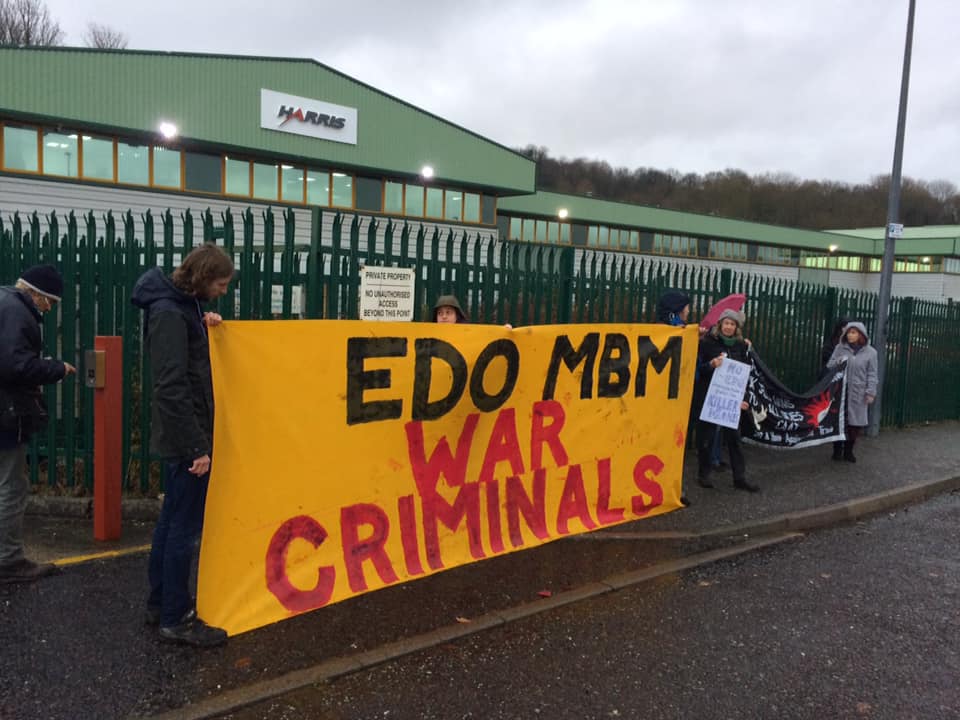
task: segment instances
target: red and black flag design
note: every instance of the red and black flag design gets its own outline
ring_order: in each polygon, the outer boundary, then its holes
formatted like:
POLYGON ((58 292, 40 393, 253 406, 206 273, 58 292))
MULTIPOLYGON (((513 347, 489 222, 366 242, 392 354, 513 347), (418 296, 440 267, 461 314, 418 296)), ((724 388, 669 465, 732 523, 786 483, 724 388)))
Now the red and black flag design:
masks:
POLYGON ((750 406, 741 430, 745 439, 772 447, 786 449, 812 446, 845 439, 845 411, 846 369, 844 365, 833 369, 806 393, 798 394, 785 387, 757 356, 755 352, 750 352, 752 369, 745 397, 750 406))

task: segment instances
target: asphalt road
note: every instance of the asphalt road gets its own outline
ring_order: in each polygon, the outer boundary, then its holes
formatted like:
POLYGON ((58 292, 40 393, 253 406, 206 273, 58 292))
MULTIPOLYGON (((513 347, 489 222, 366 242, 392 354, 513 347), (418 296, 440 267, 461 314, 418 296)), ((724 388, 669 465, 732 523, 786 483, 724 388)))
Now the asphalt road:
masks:
POLYGON ((231 720, 314 718, 333 719, 576 718, 691 718, 932 720, 960 718, 960 551, 956 539, 960 520, 960 494, 954 493, 863 522, 816 533, 798 540, 539 615, 252 706, 225 717, 231 720))

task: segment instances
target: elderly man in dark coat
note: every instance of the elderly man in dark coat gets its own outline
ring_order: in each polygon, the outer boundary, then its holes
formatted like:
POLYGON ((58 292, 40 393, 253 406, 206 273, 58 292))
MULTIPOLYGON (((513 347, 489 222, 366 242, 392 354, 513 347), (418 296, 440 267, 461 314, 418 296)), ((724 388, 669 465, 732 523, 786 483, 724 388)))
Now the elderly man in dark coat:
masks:
POLYGON ((59 382, 66 376, 75 372, 74 366, 66 362, 41 357, 42 345, 41 322, 42 314, 51 310, 62 296, 63 280, 58 270, 50 265, 39 265, 26 269, 13 287, 0 287, 0 583, 29 582, 56 572, 57 568, 51 564, 39 564, 28 559, 24 554, 22 534, 28 491, 26 472, 26 445, 31 435, 44 430, 48 417, 40 386, 59 382))

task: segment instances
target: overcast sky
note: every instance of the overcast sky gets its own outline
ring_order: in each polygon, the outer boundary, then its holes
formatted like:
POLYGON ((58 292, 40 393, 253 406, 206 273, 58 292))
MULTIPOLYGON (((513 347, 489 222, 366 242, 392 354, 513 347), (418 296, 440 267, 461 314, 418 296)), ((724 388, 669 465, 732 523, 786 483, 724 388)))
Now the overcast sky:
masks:
MULTIPOLYGON (((753 174, 786 172, 800 178, 860 183, 891 172, 908 8, 908 0, 491 0, 481 3, 426 0, 393 1, 245 0, 171 0, 149 5, 127 0, 47 0, 48 8, 67 34, 67 44, 79 45, 88 20, 103 23, 127 34, 130 48, 311 58, 509 147, 544 146, 555 157, 603 159, 615 167, 647 167, 700 173, 737 168, 753 174)), ((960 0, 917 0, 903 174, 920 180, 960 180, 960 0)))

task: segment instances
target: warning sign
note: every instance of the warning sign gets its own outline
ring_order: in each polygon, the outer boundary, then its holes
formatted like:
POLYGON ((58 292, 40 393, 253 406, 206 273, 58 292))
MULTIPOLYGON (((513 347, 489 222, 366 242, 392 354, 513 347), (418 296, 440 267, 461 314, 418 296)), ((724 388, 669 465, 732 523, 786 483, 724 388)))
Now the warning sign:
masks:
POLYGON ((361 271, 359 317, 363 320, 390 321, 409 321, 413 320, 415 271, 409 268, 377 267, 363 267, 361 271))

